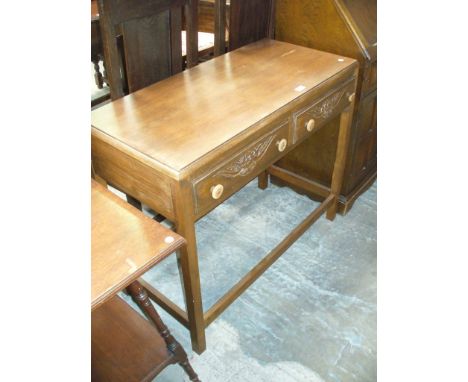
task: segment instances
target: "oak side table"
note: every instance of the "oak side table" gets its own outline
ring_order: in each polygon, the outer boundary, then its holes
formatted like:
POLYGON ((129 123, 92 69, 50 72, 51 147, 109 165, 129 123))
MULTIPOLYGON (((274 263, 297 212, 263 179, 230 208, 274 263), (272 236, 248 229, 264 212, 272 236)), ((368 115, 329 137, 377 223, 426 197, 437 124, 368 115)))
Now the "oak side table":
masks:
POLYGON ((176 231, 187 240, 187 246, 180 250, 178 258, 182 275, 186 307, 186 312, 149 285, 144 284, 151 298, 190 330, 193 349, 200 354, 206 349, 205 328, 212 322, 276 260, 325 212, 328 219, 334 219, 341 187, 349 138, 358 67, 357 62, 353 59, 273 40, 265 39, 213 59, 106 105, 92 112, 92 161, 98 177, 144 203, 154 210, 174 222, 176 231), (316 132, 337 115, 341 115, 336 157, 331 188, 326 190, 325 200, 262 260, 208 310, 203 311, 195 230, 195 222, 243 187, 254 178, 259 177, 259 187, 267 187, 269 173, 286 180, 296 187, 310 190, 311 184, 302 177, 273 165, 282 157, 316 132))
POLYGON ((165 228, 122 200, 92 179, 92 280, 91 299, 92 321, 92 381, 133 382, 151 380, 168 365, 178 362, 189 376, 191 381, 200 381, 192 368, 182 347, 174 338, 159 316, 149 300, 146 292, 136 280, 140 275, 175 251, 185 245, 185 240, 175 233, 165 228), (139 306, 157 327, 155 328, 115 294, 125 287, 139 306))

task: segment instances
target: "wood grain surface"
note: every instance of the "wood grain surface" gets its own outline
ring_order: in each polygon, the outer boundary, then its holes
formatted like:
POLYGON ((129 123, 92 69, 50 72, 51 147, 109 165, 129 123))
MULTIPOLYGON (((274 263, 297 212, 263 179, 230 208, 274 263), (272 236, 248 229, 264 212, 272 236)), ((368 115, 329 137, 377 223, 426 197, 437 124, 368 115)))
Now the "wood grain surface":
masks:
POLYGON ((114 297, 101 306, 92 313, 92 339, 91 343, 92 377, 92 382, 132 382, 149 381, 166 366, 171 363, 173 356, 168 350, 164 341, 155 328, 118 296, 114 297))

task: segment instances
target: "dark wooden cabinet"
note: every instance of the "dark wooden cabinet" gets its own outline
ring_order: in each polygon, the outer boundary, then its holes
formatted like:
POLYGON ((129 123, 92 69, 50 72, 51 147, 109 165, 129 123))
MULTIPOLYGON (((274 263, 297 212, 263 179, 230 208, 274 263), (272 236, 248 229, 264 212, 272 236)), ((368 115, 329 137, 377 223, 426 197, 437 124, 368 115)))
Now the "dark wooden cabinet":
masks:
MULTIPOLYGON (((350 145, 348 150, 345 174, 339 209, 340 213, 346 213, 356 198, 372 184, 376 177, 377 168, 377 30, 376 0, 284 0, 276 2, 276 16, 275 39, 314 48, 357 59, 360 65, 350 145)), ((319 131, 277 163, 279 167, 297 173, 311 181, 329 187, 331 183, 331 178, 336 150, 339 120, 334 119, 328 128, 319 131)), ((272 177, 276 183, 286 183, 272 177)))

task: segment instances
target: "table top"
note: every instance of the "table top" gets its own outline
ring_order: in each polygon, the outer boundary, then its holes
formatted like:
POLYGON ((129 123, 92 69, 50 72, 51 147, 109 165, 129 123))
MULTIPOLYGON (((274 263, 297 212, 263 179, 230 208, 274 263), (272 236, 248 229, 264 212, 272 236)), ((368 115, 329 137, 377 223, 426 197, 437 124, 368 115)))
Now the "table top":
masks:
POLYGON ((126 150, 139 154, 158 168, 164 168, 177 173, 259 122, 287 104, 341 72, 356 64, 355 60, 328 53, 273 40, 265 39, 218 57, 103 106, 92 112, 93 134, 111 138, 126 150))
POLYGON ((179 248, 185 243, 185 239, 158 223, 124 201, 93 180, 92 181, 92 246, 91 250, 92 258, 92 309, 96 308, 117 292, 127 286, 146 271, 179 248))

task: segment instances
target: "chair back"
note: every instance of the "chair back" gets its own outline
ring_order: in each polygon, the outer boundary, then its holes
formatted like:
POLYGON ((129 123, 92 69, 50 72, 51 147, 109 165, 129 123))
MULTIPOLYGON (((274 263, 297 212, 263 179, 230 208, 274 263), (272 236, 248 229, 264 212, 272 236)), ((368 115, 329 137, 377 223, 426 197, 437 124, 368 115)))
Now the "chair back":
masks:
POLYGON ((267 37, 273 39, 274 33, 275 0, 230 0, 229 33, 229 50, 231 51, 240 47, 267 37))
POLYGON ((98 0, 100 23, 104 52, 104 58, 107 81, 110 87, 111 99, 116 99, 182 71, 183 67, 182 44, 182 12, 185 12, 187 39, 186 37, 187 67, 196 65, 198 58, 197 9, 199 0, 98 0))

